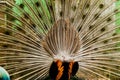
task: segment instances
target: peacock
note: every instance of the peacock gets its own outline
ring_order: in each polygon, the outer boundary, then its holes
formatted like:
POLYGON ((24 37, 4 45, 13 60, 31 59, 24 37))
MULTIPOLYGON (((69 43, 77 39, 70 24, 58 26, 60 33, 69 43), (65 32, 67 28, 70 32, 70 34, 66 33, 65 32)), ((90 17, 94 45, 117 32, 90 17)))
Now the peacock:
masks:
POLYGON ((120 0, 0 0, 0 14, 4 14, 4 17, 0 17, 0 66, 7 70, 2 74, 0 67, 0 75, 5 74, 7 75, 8 79, 4 78, 0 76, 0 80, 7 80, 11 79, 12 80, 120 80, 120 0))

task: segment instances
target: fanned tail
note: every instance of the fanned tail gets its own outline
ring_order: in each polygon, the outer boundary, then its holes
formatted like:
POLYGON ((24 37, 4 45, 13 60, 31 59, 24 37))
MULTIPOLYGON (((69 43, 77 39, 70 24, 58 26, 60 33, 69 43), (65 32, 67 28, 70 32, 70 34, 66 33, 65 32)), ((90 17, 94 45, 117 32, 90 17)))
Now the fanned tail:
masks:
POLYGON ((2 25, 0 25, 0 66, 3 66, 7 70, 10 75, 11 79, 18 80, 37 80, 42 79, 49 75, 49 70, 52 63, 55 59, 61 59, 68 60, 73 60, 79 63, 79 69, 77 73, 78 78, 83 77, 88 80, 102 78, 106 80, 110 78, 112 79, 116 78, 119 79, 120 77, 120 39, 119 28, 120 30, 120 24, 118 23, 120 19, 119 15, 120 11, 120 6, 116 7, 119 1, 117 0, 35 0, 37 1, 31 0, 22 0, 21 4, 13 1, 7 0, 5 1, 0 1, 0 7, 1 5, 0 13, 6 14, 5 18, 0 17, 0 21, 5 23, 2 25), (66 52, 63 51, 67 51, 67 57, 66 52))

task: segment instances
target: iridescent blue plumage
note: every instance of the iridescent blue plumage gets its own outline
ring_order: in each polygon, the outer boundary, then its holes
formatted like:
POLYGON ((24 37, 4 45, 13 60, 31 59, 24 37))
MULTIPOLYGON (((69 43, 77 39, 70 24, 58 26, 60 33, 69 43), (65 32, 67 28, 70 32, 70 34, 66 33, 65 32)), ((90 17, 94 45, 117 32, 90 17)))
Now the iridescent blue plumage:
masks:
POLYGON ((0 80, 10 80, 10 77, 8 73, 4 68, 0 67, 0 80))

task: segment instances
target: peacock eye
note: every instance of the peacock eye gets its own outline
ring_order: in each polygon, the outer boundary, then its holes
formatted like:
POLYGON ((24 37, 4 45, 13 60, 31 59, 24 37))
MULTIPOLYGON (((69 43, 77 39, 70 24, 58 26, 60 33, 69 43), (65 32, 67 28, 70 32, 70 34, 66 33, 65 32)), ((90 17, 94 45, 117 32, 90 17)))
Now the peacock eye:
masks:
POLYGON ((104 26, 101 30, 101 32, 104 32, 106 30, 104 26))
POLYGON ((95 25, 90 25, 89 28, 90 31, 94 26, 95 25))
POLYGON ((23 9, 24 8, 24 4, 20 4, 19 7, 23 9))
POLYGON ((86 15, 84 14, 82 18, 83 19, 85 19, 86 15))
POLYGON ((107 22, 111 22, 109 21, 113 20, 109 17, 107 20, 107 22))
POLYGON ((11 31, 8 30, 4 32, 4 34, 9 35, 11 35, 11 31))
POLYGON ((86 8, 89 8, 90 6, 90 4, 86 4, 86 8))
POLYGON ((40 3, 38 2, 37 2, 34 4, 38 7, 40 7, 40 3))
POLYGON ((9 46, 5 44, 1 46, 4 48, 8 48, 9 46))
POLYGON ((104 8, 104 4, 100 4, 99 7, 100 9, 104 8))
POLYGON ((64 16, 63 15, 63 12, 62 11, 59 13, 60 17, 64 16))

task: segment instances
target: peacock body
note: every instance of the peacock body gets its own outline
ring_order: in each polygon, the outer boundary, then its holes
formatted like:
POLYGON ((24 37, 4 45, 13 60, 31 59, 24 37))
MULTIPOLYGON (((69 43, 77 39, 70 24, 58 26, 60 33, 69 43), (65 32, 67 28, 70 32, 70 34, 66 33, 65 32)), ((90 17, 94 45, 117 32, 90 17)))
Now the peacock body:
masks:
MULTIPOLYGON (((119 23, 120 19, 119 15, 120 11, 119 0, 17 0, 13 1, 7 0, 2 0, 0 3, 1 8, 0 13, 5 14, 5 17, 0 17, 0 21, 5 24, 0 25, 0 66, 4 67, 10 75, 11 80, 103 80, 101 79, 108 80, 120 80, 120 25, 119 23)), ((5 80, 10 80, 8 79, 2 79, 5 80)))

